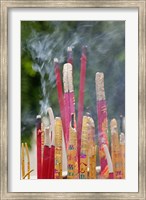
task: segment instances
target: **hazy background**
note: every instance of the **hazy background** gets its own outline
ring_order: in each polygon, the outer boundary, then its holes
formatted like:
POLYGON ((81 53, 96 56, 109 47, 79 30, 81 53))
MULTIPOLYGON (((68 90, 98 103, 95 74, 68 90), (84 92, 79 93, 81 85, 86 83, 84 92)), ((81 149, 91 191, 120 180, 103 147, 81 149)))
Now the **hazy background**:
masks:
POLYGON ((97 128, 96 96, 95 89, 95 76, 96 72, 103 72, 105 76, 105 93, 107 102, 108 116, 109 123, 112 118, 116 118, 119 122, 119 115, 125 115, 125 21, 22 21, 21 24, 21 134, 22 142, 27 142, 30 148, 35 124, 36 115, 40 114, 45 117, 46 113, 46 109, 51 106, 54 112, 55 116, 60 116, 59 106, 55 81, 54 68, 53 61, 54 57, 58 57, 60 64, 60 69, 62 74, 63 65, 67 59, 67 47, 70 46, 73 48, 73 72, 76 108, 76 113, 77 115, 78 103, 79 82, 80 70, 80 61, 82 45, 87 45, 87 63, 86 82, 84 104, 84 113, 90 112, 94 120, 97 128))

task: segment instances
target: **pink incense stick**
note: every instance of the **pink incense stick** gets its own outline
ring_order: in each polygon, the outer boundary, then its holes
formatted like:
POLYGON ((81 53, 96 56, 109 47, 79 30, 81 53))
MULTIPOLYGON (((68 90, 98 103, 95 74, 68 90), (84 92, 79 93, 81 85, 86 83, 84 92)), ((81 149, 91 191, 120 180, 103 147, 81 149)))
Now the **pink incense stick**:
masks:
POLYGON ((106 157, 103 146, 104 145, 106 144, 108 146, 107 132, 108 126, 107 113, 107 109, 105 97, 104 84, 104 75, 105 74, 97 72, 99 73, 96 73, 96 90, 97 102, 97 106, 98 124, 98 135, 99 149, 99 153, 101 169, 101 178, 108 178, 109 174, 108 169, 108 165, 106 157))
MULTIPOLYGON (((73 83, 72 66, 73 61, 72 56, 72 48, 70 47, 68 47, 67 51, 68 53, 67 62, 63 67, 63 75, 64 91, 64 99, 65 109, 64 107, 65 114, 64 112, 65 116, 66 132, 66 137, 67 145, 68 147, 69 137, 69 132, 71 119, 71 115, 74 114, 75 114, 75 101, 74 94, 73 83)), ((74 127, 76 127, 75 123, 74 125, 74 127)), ((73 121, 75 122, 75 120, 73 121)))
POLYGON ((40 179, 42 178, 42 157, 41 144, 42 146, 41 137, 42 132, 41 129, 41 116, 39 115, 37 115, 36 120, 36 126, 37 132, 36 130, 37 134, 37 178, 40 179))
POLYGON ((45 138, 44 147, 43 162, 43 167, 42 178, 44 179, 48 179, 49 177, 48 168, 49 170, 50 155, 51 140, 51 135, 49 131, 49 127, 48 126, 45 130, 45 138))
POLYGON ((68 64, 64 64, 63 69, 63 77, 64 93, 64 105, 65 105, 64 109, 65 123, 66 127, 65 125, 66 130, 65 139, 67 146, 68 149, 69 136, 69 132, 70 116, 70 105, 69 96, 69 92, 68 77, 68 65, 70 64, 66 63, 68 64))
MULTIPOLYGON (((71 122, 71 117, 73 114, 75 118, 75 97, 74 93, 73 80, 73 65, 72 67, 73 63, 72 48, 70 47, 68 47, 68 58, 67 62, 71 64, 68 66, 68 82, 69 92, 69 96, 70 112, 70 120, 71 122)), ((72 127, 76 128, 76 121, 74 118, 74 126, 72 127)))
MULTIPOLYGON (((58 60, 59 59, 55 58, 54 61, 55 74, 56 78, 56 83, 58 95, 58 99, 60 108, 60 112, 61 116, 63 129, 64 135, 64 136, 66 140, 66 130, 65 123, 64 108, 64 102, 63 93, 62 84, 60 72, 58 60)), ((67 141, 65 140, 65 143, 67 147, 67 141)))
POLYGON ((83 117, 84 101, 84 92, 85 84, 86 68, 86 64, 87 60, 86 55, 86 47, 83 47, 82 50, 81 62, 80 79, 79 93, 78 108, 78 113, 77 130, 77 136, 78 152, 78 170, 80 173, 80 155, 81 143, 81 139, 82 123, 83 117))

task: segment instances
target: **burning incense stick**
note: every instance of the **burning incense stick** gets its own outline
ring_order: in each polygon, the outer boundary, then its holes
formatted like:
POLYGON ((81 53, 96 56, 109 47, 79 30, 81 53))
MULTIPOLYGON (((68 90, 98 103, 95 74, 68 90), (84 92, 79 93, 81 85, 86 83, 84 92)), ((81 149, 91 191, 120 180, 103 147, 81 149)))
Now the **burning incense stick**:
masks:
POLYGON ((120 135, 120 148, 121 162, 121 166, 122 164, 121 168, 122 174, 122 178, 125 179, 125 135, 126 134, 122 133, 120 135))
MULTIPOLYGON (((65 110, 65 114, 66 130, 66 139, 68 145, 69 135, 69 128, 71 120, 71 115, 73 114, 75 119, 75 100, 74 95, 73 82, 72 69, 72 65, 70 63, 66 63, 65 65, 64 63, 63 70, 63 74, 64 90, 64 94, 65 110)), ((76 123, 74 119, 74 123, 73 127, 76 127, 76 123)))
MULTIPOLYGON (((56 83, 58 95, 59 104, 60 108, 60 112, 62 121, 63 130, 65 139, 66 139, 66 135, 65 137, 66 131, 65 123, 64 108, 64 100, 63 95, 62 84, 60 72, 58 60, 59 59, 55 58, 54 61, 55 74, 56 78, 56 83)), ((67 141, 65 140, 66 148, 67 146, 67 141)))
POLYGON ((39 115, 37 115, 36 120, 36 124, 37 138, 37 178, 40 179, 42 178, 42 153, 41 146, 42 148, 41 135, 42 134, 41 127, 41 116, 39 115))
MULTIPOLYGON (((27 158, 27 170, 29 173, 30 169, 30 159, 29 155, 28 146, 26 142, 25 145, 25 146, 27 158)), ((30 179, 30 172, 28 175, 28 179, 30 179)))
POLYGON ((121 171, 121 161, 120 152, 119 137, 118 132, 117 121, 114 119, 112 119, 110 124, 111 132, 111 144, 112 158, 114 173, 114 178, 116 179, 120 179, 122 178, 121 171))
POLYGON ((96 179, 96 147, 94 139, 95 141, 95 125, 93 119, 90 117, 88 117, 89 130, 88 131, 88 142, 89 146, 88 148, 89 164, 89 179, 96 179))
POLYGON ((108 147, 106 146, 108 145, 103 145, 106 157, 108 165, 109 175, 109 179, 113 179, 114 177, 113 166, 111 158, 108 147))
POLYGON ((79 93, 78 110, 78 115, 77 128, 78 144, 78 168, 80 172, 80 153, 81 143, 81 139, 82 123, 83 117, 84 101, 84 92, 85 84, 86 68, 86 64, 87 60, 86 55, 86 47, 83 47, 82 50, 81 62, 80 79, 79 93))
POLYGON ((98 123, 98 134, 99 152, 99 156, 100 160, 101 170, 100 175, 101 173, 101 178, 107 178, 109 177, 108 170, 108 166, 106 157, 103 146, 105 143, 108 147, 108 141, 107 134, 108 126, 107 113, 107 109, 105 97, 104 84, 104 74, 102 73, 97 72, 96 75, 95 81, 96 83, 96 89, 97 105, 98 123))
POLYGON ((54 178, 54 174, 55 168, 54 170, 55 165, 54 167, 55 163, 54 161, 55 153, 55 129, 54 131, 55 126, 54 128, 55 122, 54 115, 51 107, 49 107, 48 110, 49 117, 50 121, 50 125, 51 137, 51 142, 50 157, 49 170, 48 175, 49 173, 49 178, 53 179, 54 178))
POLYGON ((22 178, 25 174, 25 166, 24 153, 24 143, 22 143, 21 148, 21 162, 22 174, 22 178))
POLYGON ((73 58, 72 53, 72 49, 73 48, 69 47, 67 49, 68 56, 67 54, 67 63, 73 64, 73 58))
POLYGON ((71 123, 70 125, 69 140, 69 146, 67 151, 68 165, 68 173, 67 178, 70 179, 78 179, 78 170, 77 155, 77 136, 76 129, 71 126, 71 123))
POLYGON ((88 177, 87 171, 88 163, 88 129, 89 131, 88 117, 86 116, 83 117, 82 129, 81 144, 80 162, 80 179, 87 179, 88 177))
POLYGON ((49 130, 49 127, 46 127, 45 132, 44 148, 43 159, 43 163, 42 178, 44 179, 48 179, 49 177, 49 171, 48 173, 49 166, 50 156, 51 140, 51 134, 49 130))
POLYGON ((73 64, 72 48, 70 47, 68 47, 68 57, 67 62, 71 64, 68 66, 68 81, 69 93, 69 97, 70 101, 69 99, 70 105, 70 118, 73 113, 74 116, 74 126, 76 129, 76 124, 75 109, 75 98, 74 93, 73 78, 73 68, 72 64, 73 64))
POLYGON ((55 119, 55 179, 62 179, 62 125, 61 118, 57 117, 55 119))

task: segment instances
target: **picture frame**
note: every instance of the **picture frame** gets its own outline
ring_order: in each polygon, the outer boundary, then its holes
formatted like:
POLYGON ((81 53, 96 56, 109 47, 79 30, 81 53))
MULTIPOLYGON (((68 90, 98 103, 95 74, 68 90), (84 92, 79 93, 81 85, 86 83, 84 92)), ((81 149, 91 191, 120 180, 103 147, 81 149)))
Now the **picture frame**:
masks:
POLYGON ((145 161, 146 155, 146 146, 145 142, 146 138, 146 125, 145 127, 146 116, 145 112, 146 106, 145 98, 146 94, 146 87, 145 89, 146 82, 146 78, 145 63, 146 63, 145 52, 146 47, 145 42, 145 33, 146 24, 145 17, 146 5, 146 1, 82 1, 21 1, 5 1, 1 0, 1 28, 2 32, 1 37, 1 69, 0 67, 1 75, 1 87, 0 92, 1 98, 0 102, 1 108, 1 120, 0 118, 1 126, 0 124, 1 130, 0 140, 1 144, 1 195, 2 199, 60 199, 124 199, 145 199, 145 181, 146 177, 145 172, 146 165, 145 161), (8 114, 9 105, 8 104, 8 66, 8 28, 8 15, 9 9, 14 7, 19 8, 23 7, 30 8, 43 8, 47 7, 52 8, 71 8, 108 8, 138 8, 139 20, 139 58, 138 62, 139 64, 139 79, 138 83, 139 87, 139 100, 138 104, 139 116, 138 122, 139 126, 139 152, 139 161, 138 165, 139 173, 139 191, 135 193, 71 193, 9 193, 7 189, 8 187, 8 173, 7 171, 9 163, 8 162, 8 126, 8 120, 10 120, 8 114))

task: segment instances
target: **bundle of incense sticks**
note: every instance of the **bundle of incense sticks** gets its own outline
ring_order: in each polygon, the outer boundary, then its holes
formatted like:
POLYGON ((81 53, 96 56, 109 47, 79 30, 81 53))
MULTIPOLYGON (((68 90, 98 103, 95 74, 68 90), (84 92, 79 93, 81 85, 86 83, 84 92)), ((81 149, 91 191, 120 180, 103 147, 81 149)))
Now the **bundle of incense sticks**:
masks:
POLYGON ((96 179, 96 151, 95 136, 95 127, 94 120, 90 117, 88 117, 88 122, 89 126, 88 133, 88 153, 89 161, 88 159, 89 165, 88 163, 89 169, 89 179, 96 179))
POLYGON ((37 140, 37 178, 40 179, 42 178, 42 137, 41 122, 41 116, 39 115, 37 115, 36 120, 36 124, 37 140))
POLYGON ((89 127, 88 122, 88 117, 86 116, 83 117, 82 129, 81 144, 80 162, 80 179, 87 179, 88 177, 87 169, 88 165, 88 131, 89 127))
POLYGON ((98 139, 99 155, 101 170, 100 174, 100 178, 108 178, 109 176, 108 165, 104 149, 104 147, 105 143, 108 147, 108 140, 107 135, 108 127, 107 110, 106 102, 105 98, 104 83, 104 74, 97 71, 95 80, 96 84, 96 88, 97 106, 98 124, 98 139))
POLYGON ((55 177, 53 178, 58 179, 62 179, 62 125, 61 118, 57 117, 55 119, 55 177))
POLYGON ((114 178, 116 179, 120 179, 122 178, 121 165, 120 149, 119 138, 118 132, 117 121, 114 119, 112 119, 110 124, 111 134, 111 148, 112 160, 114 172, 114 178))
POLYGON ((78 108, 78 113, 77 130, 77 135, 78 151, 78 169, 80 173, 80 156, 81 140, 82 124, 83 117, 84 101, 84 91, 85 85, 86 69, 86 65, 87 59, 86 55, 87 47, 83 47, 82 50, 81 62, 80 77, 79 93, 78 108))
POLYGON ((124 180, 125 176, 125 135, 126 134, 122 133, 120 135, 120 149, 121 163, 121 167, 122 177, 124 180))
POLYGON ((49 127, 46 127, 45 129, 45 133, 44 148, 43 159, 43 163, 42 178, 44 179, 48 179, 49 177, 49 171, 48 173, 49 166, 50 156, 51 140, 51 133, 49 131, 49 127))
MULTIPOLYGON (((78 176, 78 169, 77 154, 77 136, 76 129, 71 125, 75 124, 73 123, 74 122, 70 123, 69 140, 69 146, 67 152, 67 156, 68 164, 67 162, 68 173, 67 178, 70 179, 76 179, 80 178, 78 176)), ((73 117, 72 115, 72 121, 73 119, 74 115, 73 117)))
POLYGON ((65 120, 64 109, 64 100, 63 93, 62 84, 60 72, 58 59, 56 58, 54 58, 54 65, 56 80, 56 84, 58 96, 59 105, 60 107, 60 111, 62 123, 64 136, 65 142, 66 148, 67 146, 67 142, 66 137, 67 139, 66 132, 65 120))
POLYGON ((55 127, 55 121, 53 111, 51 107, 49 107, 48 110, 49 117, 50 121, 50 125, 51 139, 50 155, 49 167, 48 171, 48 175, 50 179, 54 179, 55 163, 54 159, 55 155, 55 129, 54 131, 55 127))

